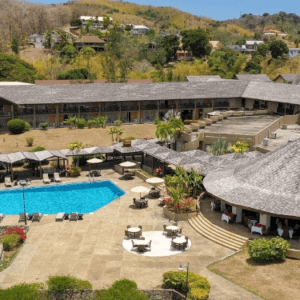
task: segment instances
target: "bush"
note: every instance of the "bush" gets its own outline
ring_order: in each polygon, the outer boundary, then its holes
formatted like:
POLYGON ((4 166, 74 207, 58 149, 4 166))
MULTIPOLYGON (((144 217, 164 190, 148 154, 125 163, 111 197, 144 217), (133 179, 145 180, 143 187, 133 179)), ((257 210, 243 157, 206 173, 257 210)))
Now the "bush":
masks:
POLYGON ((50 276, 47 282, 48 288, 48 292, 53 293, 58 293, 62 292, 66 290, 79 290, 92 289, 92 285, 89 281, 78 279, 74 277, 70 276, 50 276))
POLYGON ((83 118, 78 118, 77 121, 77 128, 80 129, 84 129, 84 128, 86 124, 86 120, 83 118))
POLYGON ((90 71, 84 68, 80 68, 82 69, 73 69, 66 71, 63 72, 58 75, 58 80, 80 80, 91 79, 89 80, 97 79, 96 75, 92 73, 88 72, 90 71))
POLYGON ((181 292, 188 292, 188 299, 199 300, 205 300, 209 298, 210 285, 206 278, 194 273, 190 272, 189 271, 188 287, 186 284, 187 274, 186 272, 170 271, 163 274, 163 281, 166 286, 170 288, 175 289, 181 292))
POLYGON ((114 125, 117 126, 121 126, 122 122, 123 124, 122 120, 117 119, 114 121, 114 125))
POLYGON ((44 122, 40 124, 41 128, 44 130, 48 129, 46 128, 49 127, 49 124, 46 122, 44 122))
POLYGON ((5 251, 9 251, 13 249, 19 245, 21 241, 21 238, 19 234, 15 233, 10 233, 12 234, 3 235, 1 239, 2 239, 3 247, 5 251))
POLYGON ((93 120, 88 120, 86 124, 89 129, 90 129, 95 126, 95 121, 93 120))
POLYGON ((120 139, 120 142, 127 141, 135 140, 136 138, 132 136, 128 136, 130 137, 127 137, 120 139))
POLYGON ((23 283, 21 284, 15 285, 11 287, 4 289, 0 289, 0 299, 11 300, 17 300, 15 299, 22 300, 37 300, 44 299, 44 298, 42 294, 39 290, 39 285, 35 283, 23 283))
POLYGON ((133 281, 131 281, 127 279, 121 279, 123 280, 116 281, 108 290, 104 290, 98 291, 95 293, 97 297, 97 299, 106 300, 116 300, 114 299, 123 300, 146 300, 147 296, 142 292, 137 290, 137 284, 133 281))
POLYGON ((31 147, 33 145, 34 139, 33 137, 28 137, 26 138, 27 146, 31 147))
POLYGON ((285 259, 287 252, 290 247, 290 243, 287 241, 279 237, 276 237, 269 240, 263 239, 265 238, 255 240, 250 242, 249 249, 249 254, 252 259, 259 262, 277 261, 285 259))
POLYGON ((76 166, 72 166, 71 168, 70 175, 72 177, 76 177, 80 175, 81 169, 81 168, 76 166))
POLYGON ((42 151, 46 150, 46 148, 41 146, 35 146, 34 148, 29 151, 31 152, 35 152, 42 151))
POLYGON ((25 121, 21 119, 17 118, 18 119, 13 119, 8 122, 7 125, 9 131, 13 134, 18 134, 22 133, 25 129, 25 121))
POLYGON ((24 132, 30 131, 31 127, 31 125, 27 122, 25 122, 25 125, 24 132))

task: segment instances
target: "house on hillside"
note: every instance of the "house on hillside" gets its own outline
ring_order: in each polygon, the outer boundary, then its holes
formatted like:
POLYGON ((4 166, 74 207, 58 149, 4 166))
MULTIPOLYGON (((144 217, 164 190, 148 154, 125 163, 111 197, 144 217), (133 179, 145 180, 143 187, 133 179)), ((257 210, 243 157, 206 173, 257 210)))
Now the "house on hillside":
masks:
POLYGON ((90 47, 94 49, 96 51, 104 51, 106 42, 98 37, 96 36, 82 36, 80 39, 76 40, 75 39, 74 45, 77 50, 78 51, 79 51, 84 47, 90 47))
POLYGON ((192 60, 193 56, 191 51, 179 50, 176 53, 176 57, 178 61, 184 60, 188 61, 192 60))
POLYGON ((263 41, 246 41, 246 44, 242 46, 242 51, 240 51, 246 54, 251 54, 255 51, 257 50, 258 45, 262 44, 265 42, 263 41))
POLYGON ((242 81, 246 81, 263 82, 271 82, 270 78, 265 74, 236 74, 233 79, 239 80, 242 81))
POLYGON ((283 83, 292 84, 296 78, 297 74, 279 74, 274 80, 275 83, 283 83))
POLYGON ((44 35, 38 34, 34 34, 32 35, 31 35, 27 37, 28 41, 28 44, 30 44, 34 45, 35 48, 40 48, 40 49, 44 48, 44 42, 45 40, 44 35))
POLYGON ((133 25, 132 30, 134 36, 140 36, 144 35, 148 30, 149 32, 149 28, 143 25, 133 25))
POLYGON ((231 50, 240 51, 241 52, 242 51, 242 47, 238 45, 227 45, 225 46, 231 49, 231 50))
POLYGON ((211 46, 213 51, 221 47, 221 45, 220 41, 209 41, 209 45, 211 46))
POLYGON ((264 30, 263 35, 263 37, 277 36, 287 36, 287 33, 283 33, 282 31, 273 29, 268 29, 270 30, 264 30))
POLYGON ((293 58, 300 55, 300 48, 289 48, 289 58, 293 58))

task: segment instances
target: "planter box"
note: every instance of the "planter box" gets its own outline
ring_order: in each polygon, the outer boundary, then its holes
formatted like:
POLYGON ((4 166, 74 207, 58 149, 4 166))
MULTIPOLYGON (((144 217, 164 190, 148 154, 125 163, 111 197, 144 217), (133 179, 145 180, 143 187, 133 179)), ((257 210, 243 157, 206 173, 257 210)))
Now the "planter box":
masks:
POLYGON ((145 180, 149 178, 151 178, 146 175, 138 171, 136 171, 135 174, 137 177, 143 180, 145 180))
POLYGON ((164 206, 163 208, 163 212, 164 216, 165 216, 170 219, 176 221, 187 221, 192 218, 196 216, 197 214, 197 212, 181 213, 178 214, 170 211, 169 210, 167 206, 164 206))

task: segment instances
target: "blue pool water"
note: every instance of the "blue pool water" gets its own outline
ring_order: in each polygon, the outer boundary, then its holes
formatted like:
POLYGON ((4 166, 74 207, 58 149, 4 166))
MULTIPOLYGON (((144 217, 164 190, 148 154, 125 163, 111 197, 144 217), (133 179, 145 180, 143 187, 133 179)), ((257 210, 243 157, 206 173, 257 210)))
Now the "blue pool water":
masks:
MULTIPOLYGON (((44 214, 56 214, 59 212, 72 213, 70 212, 87 213, 92 212, 102 207, 126 193, 124 191, 110 181, 96 181, 96 182, 65 184, 58 184, 38 187, 24 188, 24 192, 26 203, 26 212, 29 213, 40 212, 44 214)), ((15 215, 24 211, 23 200, 23 188, 0 191, 0 213, 3 213, 7 215, 15 215)))

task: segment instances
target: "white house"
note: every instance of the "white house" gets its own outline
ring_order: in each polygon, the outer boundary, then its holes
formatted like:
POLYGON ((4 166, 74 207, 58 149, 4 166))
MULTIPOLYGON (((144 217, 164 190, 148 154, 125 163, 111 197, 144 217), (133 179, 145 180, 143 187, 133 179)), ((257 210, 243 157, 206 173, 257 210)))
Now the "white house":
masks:
MULTIPOLYGON (((87 21, 94 21, 94 22, 98 21, 99 23, 103 23, 104 19, 104 17, 90 16, 80 16, 79 19, 82 23, 82 25, 86 25, 87 23, 87 21)), ((110 16, 109 20, 112 22, 113 20, 110 16)))
POLYGON ((300 48, 289 48, 289 58, 293 58, 299 55, 300 55, 300 48))
POLYGON ((246 44, 242 46, 242 52, 246 53, 247 54, 251 54, 255 51, 257 50, 258 45, 265 43, 263 42, 265 41, 246 41, 246 44))
POLYGON ((32 34, 34 35, 31 35, 27 37, 28 41, 28 43, 34 45, 36 49, 37 48, 44 48, 44 45, 43 44, 45 40, 44 37, 44 35, 36 34, 32 34))
POLYGON ((132 30, 134 35, 142 35, 146 33, 149 29, 149 28, 143 25, 133 25, 132 30))

